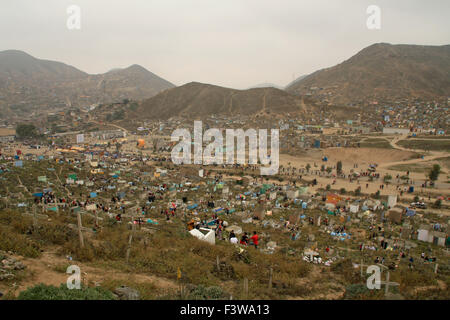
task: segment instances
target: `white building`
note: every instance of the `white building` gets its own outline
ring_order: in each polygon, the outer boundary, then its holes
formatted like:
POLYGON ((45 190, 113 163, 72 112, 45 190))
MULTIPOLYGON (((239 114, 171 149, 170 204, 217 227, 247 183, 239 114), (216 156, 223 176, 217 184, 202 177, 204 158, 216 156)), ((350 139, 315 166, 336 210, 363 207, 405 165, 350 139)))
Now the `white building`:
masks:
POLYGON ((445 246, 446 239, 446 235, 445 233, 432 230, 431 226, 429 225, 421 225, 419 229, 418 230, 418 240, 430 243, 432 243, 439 246, 445 246))
POLYGON ((408 134, 410 133, 410 129, 404 128, 388 128, 384 127, 383 130, 383 134, 408 134))

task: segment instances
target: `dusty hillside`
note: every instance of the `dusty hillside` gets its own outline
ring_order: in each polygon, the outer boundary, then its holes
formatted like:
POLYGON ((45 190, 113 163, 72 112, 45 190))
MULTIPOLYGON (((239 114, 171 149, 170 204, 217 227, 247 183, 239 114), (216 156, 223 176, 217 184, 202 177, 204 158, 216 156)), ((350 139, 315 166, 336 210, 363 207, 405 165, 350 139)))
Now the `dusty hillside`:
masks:
POLYGON ((15 50, 0 51, 0 109, 3 115, 19 114, 28 115, 33 111, 43 112, 57 108, 64 108, 68 106, 84 107, 96 103, 103 103, 116 102, 125 99, 145 99, 153 96, 163 90, 174 87, 174 85, 138 65, 133 65, 124 69, 116 69, 104 74, 90 75, 71 66, 60 62, 38 59, 24 52, 15 50))
POLYGON ((142 102, 138 113, 142 116, 147 116, 160 119, 166 119, 175 116, 183 116, 194 117, 217 114, 228 115, 234 115, 238 114, 247 115, 255 115, 259 114, 274 115, 278 113, 296 113, 304 110, 300 99, 279 89, 271 88, 258 88, 246 90, 237 90, 206 84, 192 82, 182 86, 165 91, 154 97, 142 102))
POLYGON ((310 94, 320 99, 339 104, 358 103, 369 100, 390 100, 419 97, 424 98, 430 98, 446 96, 450 95, 450 45, 440 46, 394 45, 381 43, 367 47, 351 58, 336 66, 318 71, 288 86, 286 90, 291 93, 298 94, 310 94))

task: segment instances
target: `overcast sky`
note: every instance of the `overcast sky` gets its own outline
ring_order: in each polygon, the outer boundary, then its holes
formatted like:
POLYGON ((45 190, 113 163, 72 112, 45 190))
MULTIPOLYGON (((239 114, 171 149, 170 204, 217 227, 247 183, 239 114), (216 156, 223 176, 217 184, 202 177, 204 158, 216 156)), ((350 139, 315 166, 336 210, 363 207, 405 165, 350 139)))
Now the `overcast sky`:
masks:
POLYGON ((367 46, 379 42, 431 45, 450 44, 450 0, 444 0, 273 0, 34 0, 2 0, 0 4, 0 50, 15 49, 22 50, 38 58, 60 61, 74 66, 88 73, 103 73, 113 68, 139 64, 177 85, 195 81, 242 89, 261 83, 268 82, 284 86, 297 77, 342 62, 367 46), (367 30, 366 23, 368 16, 366 10, 369 5, 378 5, 381 9, 381 30, 367 30), (81 7, 81 30, 69 30, 66 25, 69 14, 65 11, 72 3, 81 7))

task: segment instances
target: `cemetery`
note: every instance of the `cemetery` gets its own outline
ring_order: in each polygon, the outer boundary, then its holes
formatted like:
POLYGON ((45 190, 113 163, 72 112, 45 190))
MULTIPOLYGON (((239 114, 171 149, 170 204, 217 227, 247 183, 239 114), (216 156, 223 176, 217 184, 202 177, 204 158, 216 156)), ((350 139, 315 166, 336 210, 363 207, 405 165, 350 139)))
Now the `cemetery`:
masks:
MULTIPOLYGON (((85 143, 78 151, 26 156, 21 153, 11 156, 3 155, 0 164, 0 229, 0 249, 3 256, 0 278, 0 292, 14 296, 27 289, 19 283, 39 283, 37 264, 56 286, 66 277, 64 267, 74 263, 87 273, 83 281, 84 286, 120 292, 123 285, 144 299, 185 299, 202 289, 205 297, 228 299, 448 299, 449 272, 448 257, 448 215, 428 209, 412 208, 396 194, 375 196, 368 194, 329 189, 315 185, 311 178, 317 176, 301 168, 283 167, 277 176, 261 178, 257 165, 191 165, 175 166, 168 157, 142 155, 138 151, 120 154, 85 143), (369 290, 366 285, 368 267, 374 265, 382 269, 381 290, 369 290), (17 268, 8 268, 15 261, 22 264, 17 268), (118 278, 112 274, 124 275, 118 278)), ((127 299, 127 295, 114 294, 118 298, 127 299)))

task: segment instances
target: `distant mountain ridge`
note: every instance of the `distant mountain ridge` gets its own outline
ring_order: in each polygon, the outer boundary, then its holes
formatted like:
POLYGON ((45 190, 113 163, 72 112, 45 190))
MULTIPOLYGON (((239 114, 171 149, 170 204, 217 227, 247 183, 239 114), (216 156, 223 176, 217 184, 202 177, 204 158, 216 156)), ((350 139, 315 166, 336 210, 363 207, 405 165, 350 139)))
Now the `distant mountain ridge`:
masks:
POLYGON ((0 51, 0 109, 8 109, 25 111, 29 109, 71 106, 84 106, 96 103, 106 103, 128 99, 139 100, 149 98, 166 89, 173 88, 173 84, 152 73, 141 66, 135 64, 123 69, 114 69, 102 74, 89 74, 69 65, 55 61, 38 59, 24 52, 16 50, 0 51))
POLYGON ((362 103, 369 100, 388 100, 403 99, 419 97, 429 99, 440 97, 450 96, 450 45, 439 46, 395 45, 380 43, 369 46, 344 62, 333 67, 317 71, 289 85, 286 90, 292 94, 307 95, 312 95, 322 100, 337 104, 362 103))

